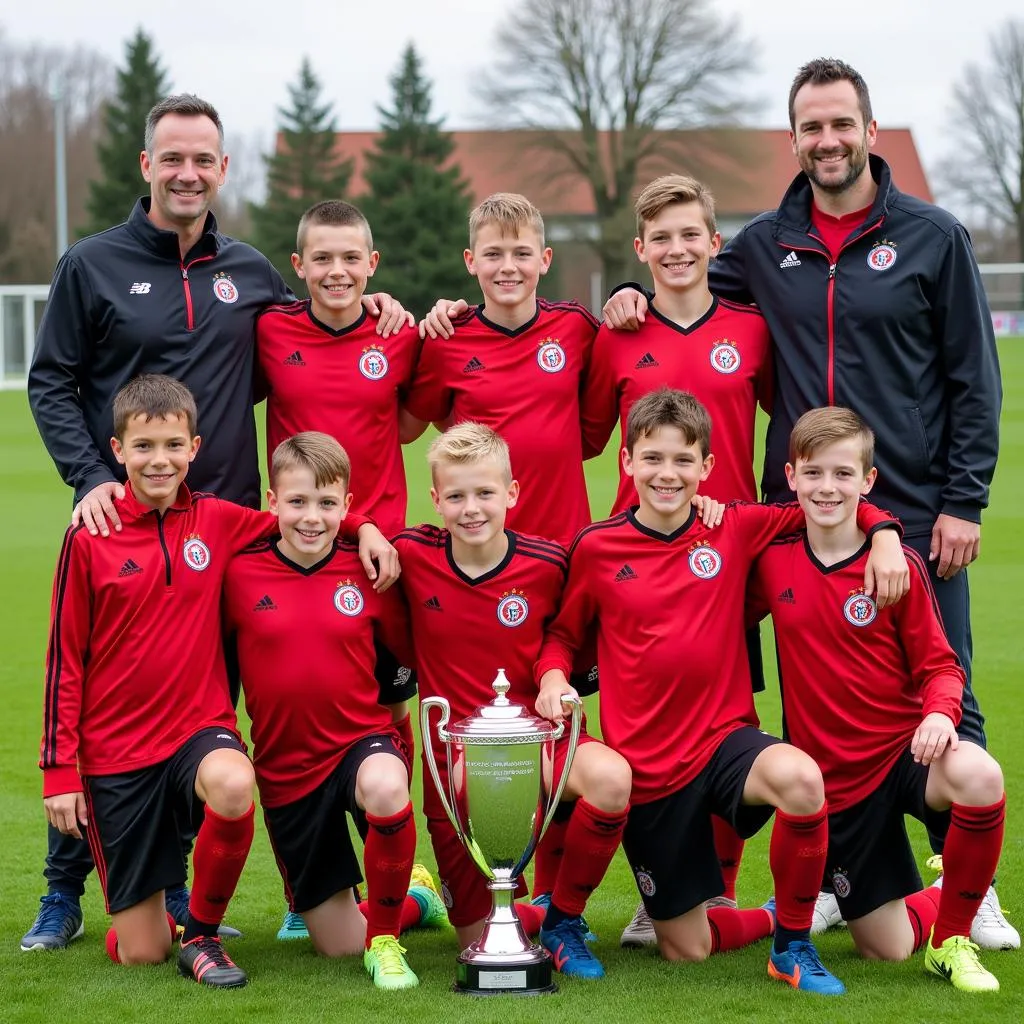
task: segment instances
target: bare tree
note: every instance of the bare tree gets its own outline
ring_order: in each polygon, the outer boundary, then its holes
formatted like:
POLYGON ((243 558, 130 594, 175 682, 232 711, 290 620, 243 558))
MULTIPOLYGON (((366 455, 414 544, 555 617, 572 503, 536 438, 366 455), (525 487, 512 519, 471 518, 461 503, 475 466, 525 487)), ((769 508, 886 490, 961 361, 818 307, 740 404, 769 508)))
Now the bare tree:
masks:
POLYGON ((631 202, 641 168, 649 172, 658 162, 700 173, 701 154, 687 150, 683 136, 665 131, 736 123, 750 103, 740 90, 741 80, 754 67, 755 45, 741 35, 737 20, 718 17, 710 0, 525 0, 498 32, 499 62, 485 73, 483 95, 492 117, 531 130, 530 147, 550 154, 543 174, 565 174, 584 179, 593 195, 598 224, 597 237, 591 239, 601 258, 606 282, 621 279, 631 254, 631 202))
POLYGON ((969 63, 954 88, 952 108, 957 131, 956 148, 941 169, 941 177, 947 190, 965 204, 970 212, 988 226, 1013 235, 1018 260, 1024 262, 1024 19, 1010 19, 990 36, 988 58, 981 64, 969 63))
POLYGON ((216 211, 221 229, 230 235, 237 237, 247 237, 252 228, 249 207, 251 203, 261 203, 265 197, 266 185, 266 167, 265 154, 270 152, 272 143, 263 129, 255 129, 248 132, 228 132, 225 141, 225 150, 229 156, 229 169, 226 183, 218 195, 216 211))

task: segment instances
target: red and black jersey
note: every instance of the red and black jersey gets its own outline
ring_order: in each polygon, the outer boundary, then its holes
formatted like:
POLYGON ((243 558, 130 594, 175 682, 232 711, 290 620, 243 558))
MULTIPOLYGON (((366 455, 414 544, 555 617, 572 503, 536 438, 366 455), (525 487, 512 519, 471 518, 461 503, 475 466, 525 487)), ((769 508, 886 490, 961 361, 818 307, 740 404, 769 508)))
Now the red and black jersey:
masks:
MULTIPOLYGON (((685 524, 668 536, 642 526, 632 509, 583 530, 571 550, 569 577, 559 613, 549 628, 535 672, 538 683, 546 671, 557 668, 567 675, 590 626, 596 624, 601 693, 600 714, 604 741, 628 760, 633 772, 632 803, 646 803, 682 788, 700 772, 724 738, 738 727, 757 724, 744 636, 745 591, 752 562, 775 537, 802 527, 805 518, 799 505, 732 503, 718 528, 708 528, 692 513, 685 524)), ((857 516, 865 530, 894 522, 882 512, 862 502, 857 516)))
POLYGON ((868 545, 846 560, 825 567, 811 551, 804 532, 775 542, 759 558, 752 579, 752 602, 762 614, 771 611, 777 641, 785 722, 790 741, 813 757, 822 770, 830 811, 844 810, 865 798, 878 786, 898 756, 907 748, 924 715, 939 711, 959 723, 964 674, 944 632, 927 568, 913 549, 904 548, 911 572, 911 590, 897 605, 878 610, 873 599, 864 593, 863 577, 868 545))
POLYGON ((326 780, 351 745, 370 734, 392 732, 391 713, 383 705, 406 700, 416 692, 408 668, 396 673, 393 667, 413 665, 408 616, 398 587, 379 594, 367 583, 355 545, 337 540, 330 554, 310 568, 301 567, 280 553, 276 536, 249 547, 230 562, 224 588, 224 627, 237 656, 247 711, 252 721, 253 759, 262 802, 271 808, 296 801, 326 780), (380 673, 382 658, 392 670, 380 673))
POLYGON ((479 306, 455 321, 456 333, 450 339, 426 339, 406 405, 411 414, 423 420, 448 423, 469 420, 484 423, 502 435, 509 445, 513 472, 523 488, 517 505, 508 511, 508 525, 519 532, 548 535, 567 545, 579 529, 591 521, 584 474, 580 421, 580 393, 598 323, 585 308, 574 302, 555 303, 538 298, 535 317, 516 330, 508 330, 488 320, 479 306))
POLYGON ((275 530, 277 518, 180 487, 176 502, 163 515, 137 501, 129 483, 124 498, 115 502, 123 527, 108 537, 92 536, 83 526, 68 528, 60 555, 53 588, 40 765, 44 773, 44 796, 81 790, 80 775, 104 775, 135 771, 166 759, 199 730, 218 725, 235 732, 235 713, 231 704, 221 640, 220 607, 222 584, 232 554, 275 530))
POLYGON ((353 509, 371 515, 388 537, 405 527, 407 495, 399 432, 399 404, 411 380, 420 344, 417 329, 404 326, 398 334, 384 338, 376 334, 376 323, 363 310, 358 320, 348 328, 335 330, 316 319, 308 301, 268 308, 256 321, 258 390, 265 392, 268 460, 279 443, 297 432, 315 430, 334 436, 348 452, 352 465, 353 509))
MULTIPOLYGON (((583 445, 589 456, 603 450, 617 422, 620 426, 620 445, 625 445, 626 421, 633 404, 647 393, 665 386, 692 392, 707 409, 712 422, 711 449, 715 456, 714 469, 700 491, 721 501, 758 500, 753 470, 755 414, 758 402, 770 412, 772 380, 770 338, 765 321, 757 309, 714 298, 706 315, 685 329, 657 312, 656 296, 648 317, 637 332, 613 331, 603 325, 595 341, 582 402, 583 445)), ((619 466, 620 479, 613 514, 638 503, 635 485, 619 466)))

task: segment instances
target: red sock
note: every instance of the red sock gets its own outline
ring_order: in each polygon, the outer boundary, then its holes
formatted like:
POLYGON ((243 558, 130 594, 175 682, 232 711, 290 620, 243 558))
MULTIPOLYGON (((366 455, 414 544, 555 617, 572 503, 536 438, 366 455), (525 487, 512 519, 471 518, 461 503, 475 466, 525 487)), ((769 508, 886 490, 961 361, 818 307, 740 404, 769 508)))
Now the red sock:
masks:
POLYGON ((730 824, 716 815, 712 815, 712 822, 714 837, 714 843, 725 886, 724 897, 736 901, 736 883, 745 843, 730 824))
POLYGON ((933 946, 937 947, 952 935, 969 935, 971 923, 994 876, 1002 846, 1005 822, 1005 794, 998 802, 990 806, 974 807, 952 804, 951 820, 943 852, 943 875, 938 914, 934 927, 933 946))
POLYGON ((712 907, 707 912, 712 939, 712 953, 734 950, 770 936, 775 928, 772 916, 769 912, 760 908, 746 909, 734 909, 726 907, 712 907))
MULTIPOLYGON (((399 926, 401 933, 416 927, 420 924, 422 913, 421 908, 417 900, 412 896, 407 894, 401 905, 399 926)), ((366 899, 356 905, 364 917, 369 917, 369 904, 366 899)))
MULTIPOLYGON (((108 957, 116 964, 121 964, 118 948, 118 940, 114 927, 110 927, 107 932, 105 938, 105 947, 108 957)), ((177 926, 172 915, 168 911, 166 914, 172 944, 177 938, 177 926)))
POLYGON ((416 832, 411 801, 397 814, 381 817, 365 814, 369 829, 364 848, 364 867, 367 883, 367 926, 366 947, 377 935, 400 935, 403 904, 407 896, 416 845, 416 832))
POLYGON ((626 821, 628 809, 612 813, 601 811, 580 797, 570 819, 565 841, 565 851, 552 896, 552 907, 574 918, 583 913, 588 898, 601 882, 618 847, 626 821))
POLYGON ((571 815, 560 817, 561 807, 553 819, 537 848, 534 859, 534 877, 532 891, 533 897, 553 892, 562 861, 571 815))
POLYGON ((769 862, 775 885, 776 919, 780 927, 805 939, 808 937, 814 909, 824 870, 828 843, 827 802, 819 812, 804 816, 789 815, 777 809, 770 843, 769 862))
POLYGON ((407 714, 404 718, 394 724, 398 732, 400 743, 404 748, 409 765, 411 770, 414 763, 415 749, 415 742, 411 718, 411 714, 407 714))
POLYGON ((905 902, 908 916, 914 935, 913 952, 919 951, 928 939, 937 917, 941 891, 939 887, 931 886, 906 897, 905 902))
POLYGON ((520 920, 526 934, 530 937, 536 937, 539 933, 546 914, 546 908, 523 902, 516 902, 513 906, 516 913, 520 920))
POLYGON ((239 818, 224 818, 206 806, 204 819, 196 838, 193 856, 194 877, 189 906, 189 916, 183 937, 185 943, 200 934, 214 935, 224 916, 228 904, 236 888, 254 837, 254 805, 250 805, 248 811, 239 818))

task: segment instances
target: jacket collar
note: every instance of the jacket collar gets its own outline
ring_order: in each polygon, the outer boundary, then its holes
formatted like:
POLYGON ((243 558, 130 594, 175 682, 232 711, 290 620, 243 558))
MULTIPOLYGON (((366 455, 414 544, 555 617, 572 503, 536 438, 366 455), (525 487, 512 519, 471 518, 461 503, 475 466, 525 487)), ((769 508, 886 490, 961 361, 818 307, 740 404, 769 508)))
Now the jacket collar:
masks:
POLYGON ((219 241, 218 225, 212 212, 207 213, 202 235, 196 244, 189 252, 184 260, 181 259, 178 238, 175 232, 156 227, 150 219, 151 197, 139 197, 127 221, 129 230, 148 250, 159 256, 172 259, 176 262, 186 263, 199 256, 216 255, 219 241))
MULTIPOLYGON (((130 481, 125 483, 125 494, 123 498, 115 502, 119 512, 136 519, 140 519, 148 515, 156 515, 156 510, 152 507, 142 503, 135 495, 130 481)), ((184 481, 179 487, 175 500, 168 510, 185 511, 192 507, 193 501, 192 495, 184 481)))
MULTIPOLYGON (((777 221, 782 227, 806 233, 810 231, 811 219, 812 191, 810 181, 802 170, 794 179, 785 194, 778 208, 777 221)), ((871 174, 878 187, 874 202, 864 224, 872 224, 885 215, 900 193, 892 181, 890 166, 876 154, 869 154, 869 166, 871 174)))

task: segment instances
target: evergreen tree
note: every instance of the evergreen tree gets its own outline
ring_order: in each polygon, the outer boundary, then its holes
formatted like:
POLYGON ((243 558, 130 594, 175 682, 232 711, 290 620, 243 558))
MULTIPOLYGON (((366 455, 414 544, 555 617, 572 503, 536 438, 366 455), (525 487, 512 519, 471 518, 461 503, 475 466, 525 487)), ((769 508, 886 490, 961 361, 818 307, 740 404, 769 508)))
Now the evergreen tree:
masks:
POLYGON ((261 205, 250 204, 253 227, 251 243, 267 256, 297 293, 301 284, 291 268, 290 255, 294 251, 298 222, 307 208, 320 200, 344 198, 352 170, 351 161, 339 159, 335 152, 336 125, 331 103, 321 101, 322 87, 308 60, 304 58, 297 83, 288 87, 292 103, 289 109, 279 108, 279 133, 276 151, 265 158, 268 174, 266 201, 261 205))
POLYGON ((86 205, 90 222, 82 234, 101 231, 126 220, 138 196, 146 191, 139 170, 139 156, 144 144, 145 121, 150 109, 170 92, 167 76, 154 51, 151 39, 140 27, 125 46, 125 65, 116 72, 116 96, 103 105, 104 135, 97 145, 97 156, 100 167, 100 177, 90 181, 86 205))
POLYGON ((420 59, 412 44, 407 45, 396 73, 390 78, 393 94, 391 110, 378 107, 383 127, 373 150, 367 152, 365 178, 369 191, 362 201, 381 259, 373 281, 373 290, 390 292, 419 317, 427 312, 437 297, 464 294, 467 289, 467 276, 462 254, 467 242, 467 218, 472 198, 458 166, 446 166, 455 145, 450 135, 442 130, 442 119, 431 120, 431 85, 423 76, 420 59))

